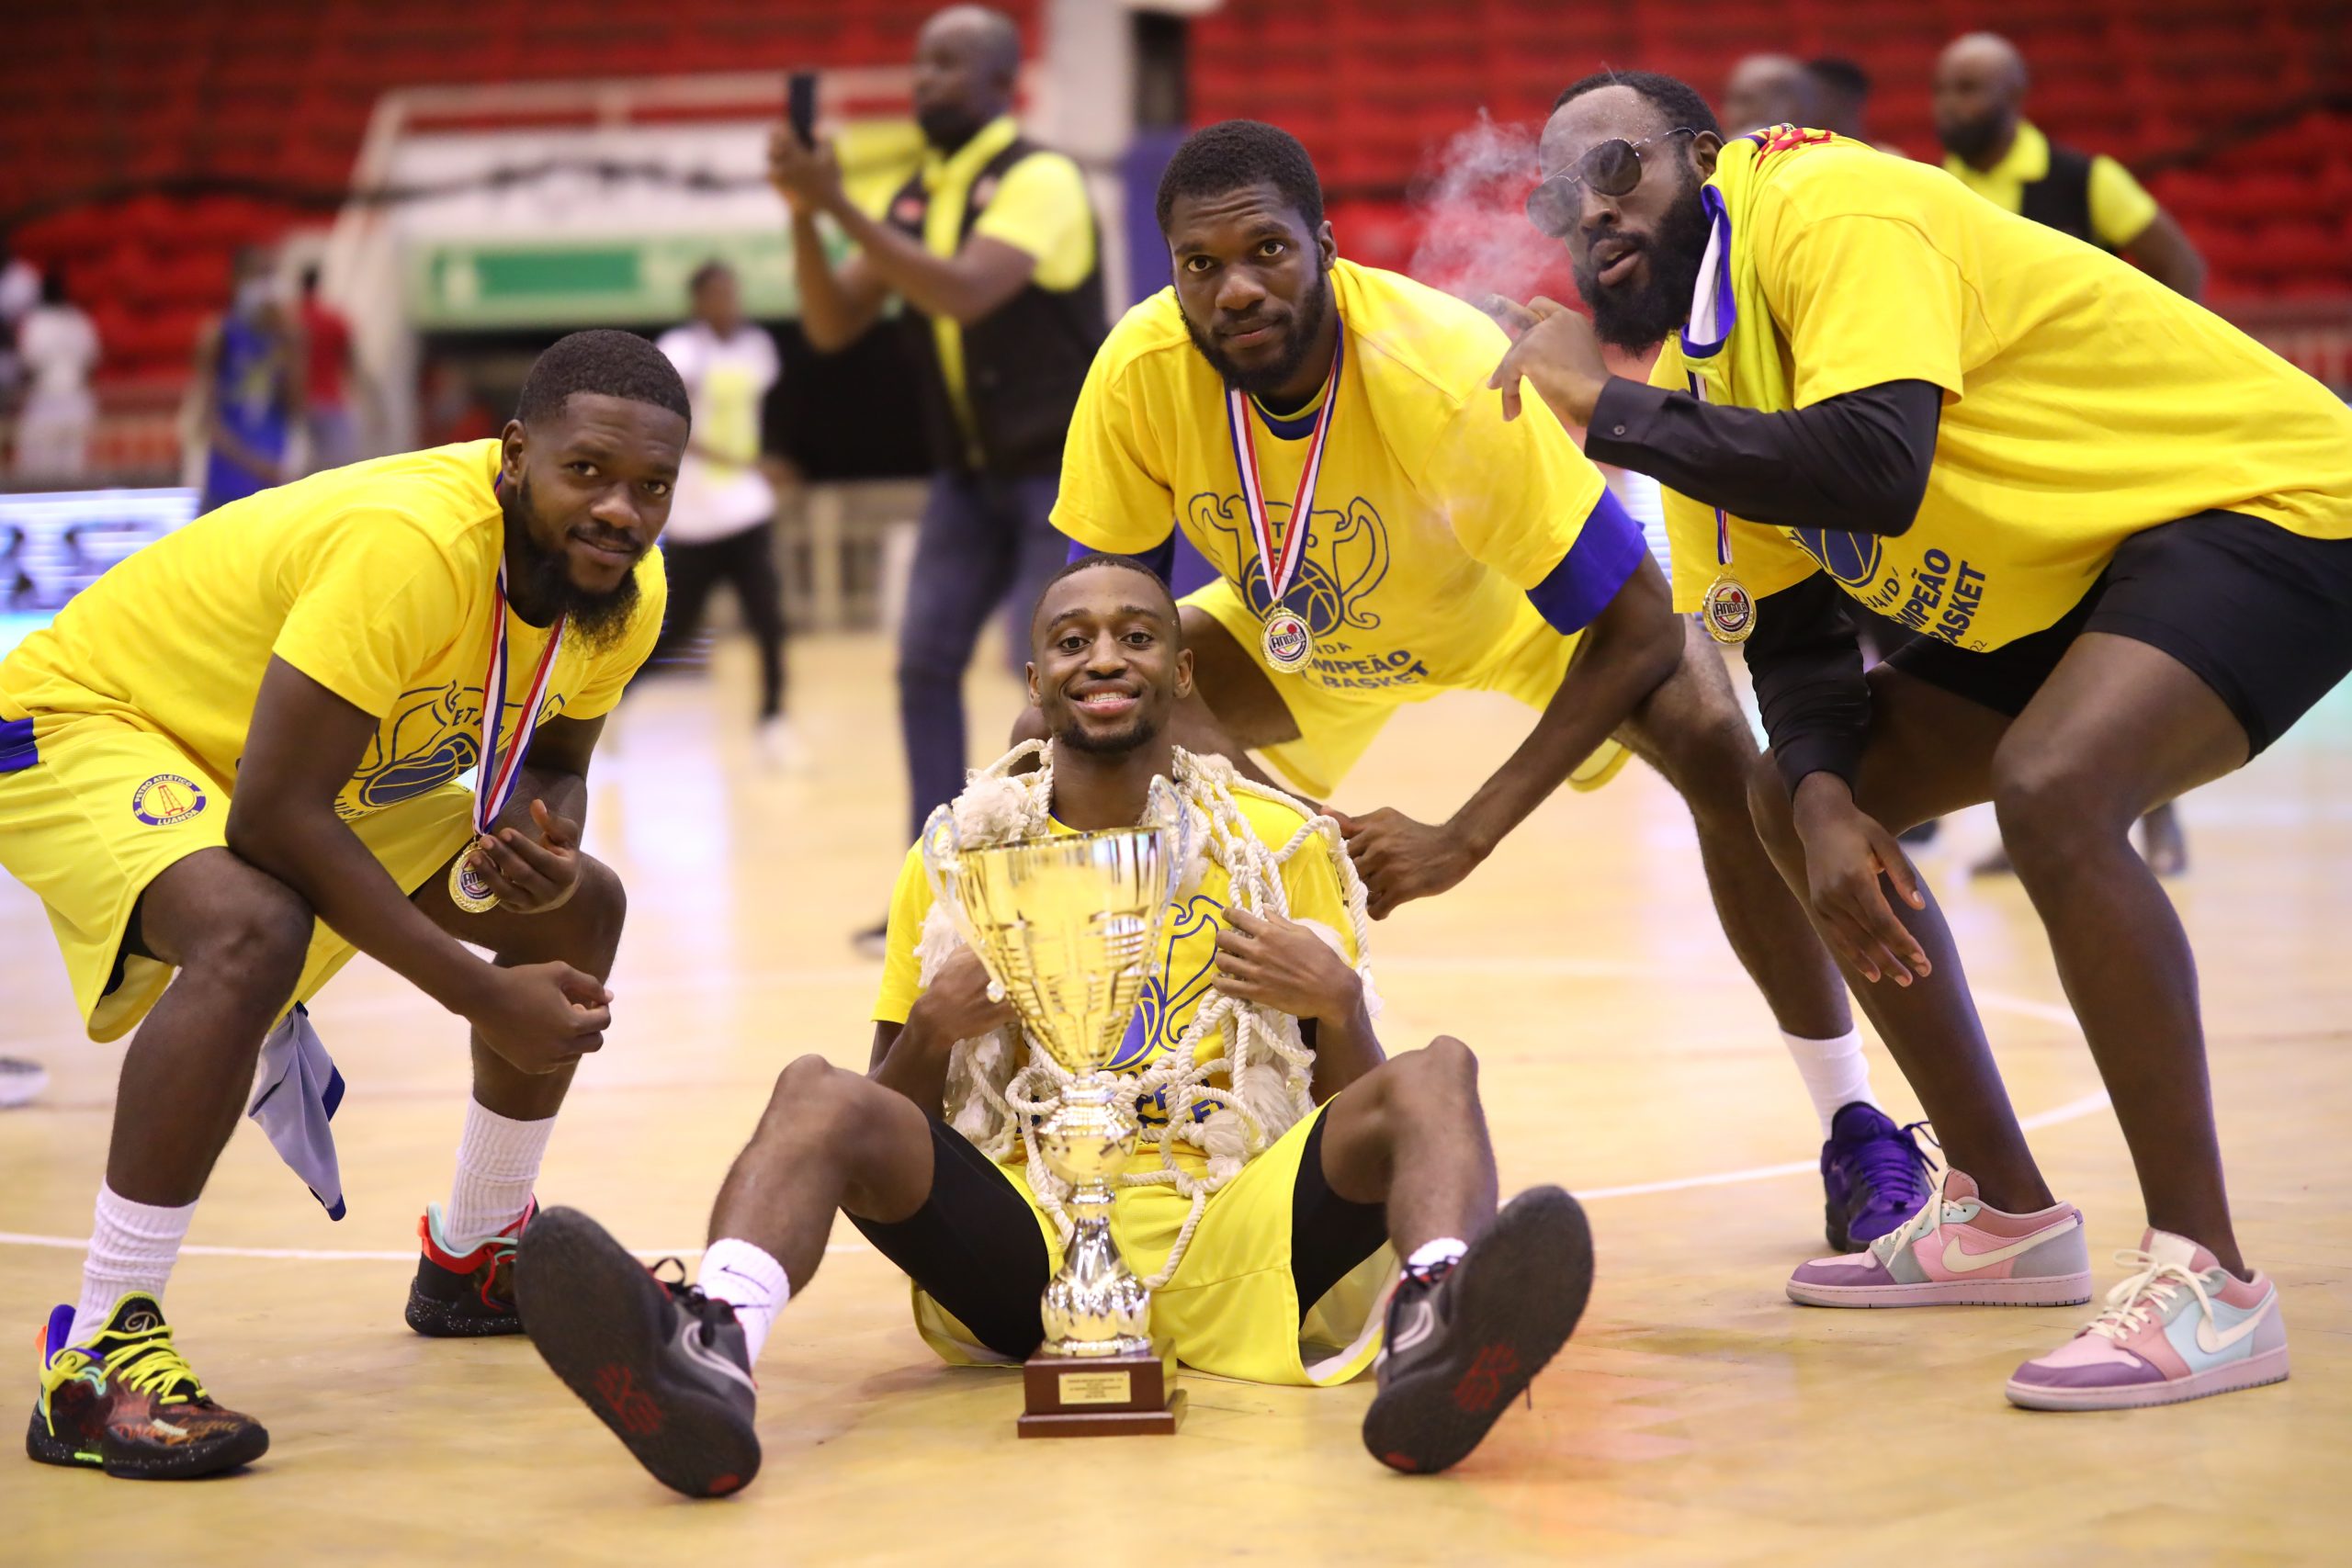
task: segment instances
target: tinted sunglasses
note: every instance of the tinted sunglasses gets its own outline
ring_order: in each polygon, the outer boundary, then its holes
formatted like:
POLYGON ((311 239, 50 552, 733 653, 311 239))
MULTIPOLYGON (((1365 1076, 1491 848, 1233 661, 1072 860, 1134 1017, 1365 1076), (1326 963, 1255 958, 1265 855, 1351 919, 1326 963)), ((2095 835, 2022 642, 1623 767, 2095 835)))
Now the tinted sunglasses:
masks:
POLYGON ((1526 199, 1526 213, 1532 225, 1548 237, 1565 240, 1574 230, 1581 216, 1582 186, 1612 199, 1629 196, 1639 185, 1643 171, 1643 149, 1679 136, 1698 134, 1694 128, 1680 128, 1638 142, 1614 138, 1597 143, 1572 167, 1544 178, 1526 199))

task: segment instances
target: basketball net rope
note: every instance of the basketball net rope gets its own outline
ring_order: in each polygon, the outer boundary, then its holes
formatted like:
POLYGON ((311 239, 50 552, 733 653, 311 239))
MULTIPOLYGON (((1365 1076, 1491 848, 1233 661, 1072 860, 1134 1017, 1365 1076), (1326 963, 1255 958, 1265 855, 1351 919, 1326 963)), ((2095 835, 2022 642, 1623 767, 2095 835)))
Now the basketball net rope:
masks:
MULTIPOLYGON (((1143 1284, 1158 1290, 1174 1277, 1211 1195, 1315 1109, 1310 1087, 1314 1058, 1293 1015, 1219 992, 1212 983, 1181 1037, 1138 1073, 1122 1074, 1124 1091, 1158 1105, 1165 1119, 1143 1134, 1160 1152, 1159 1168, 1122 1172, 1115 1186, 1170 1186, 1192 1203, 1163 1267, 1143 1284), (1191 1145, 1205 1156, 1205 1171, 1188 1171, 1176 1159, 1179 1145, 1191 1145), (1222 1053, 1200 1060, 1200 1045, 1213 1035, 1222 1036, 1222 1053), (1231 1089, 1215 1089, 1209 1079, 1225 1073, 1231 1089)), ((1182 808, 1193 818, 1194 862, 1173 870, 1172 905, 1201 886, 1209 862, 1227 873, 1230 904, 1264 918, 1291 919, 1282 868, 1312 841, 1330 856, 1341 887, 1369 1008, 1377 1007, 1365 954, 1370 947, 1365 894, 1332 818, 1311 813, 1300 801, 1238 775, 1229 761, 1176 749, 1170 780, 1182 808), (1279 850, 1258 838, 1239 807, 1242 795, 1288 806, 1307 818, 1279 850)), ((989 1158, 1006 1163, 1017 1135, 1026 1155, 1028 1184, 1066 1244, 1073 1229, 1063 1204, 1070 1190, 1040 1157, 1034 1131, 1074 1080, 1018 1023, 953 1045, 944 1099, 948 1121, 989 1158)), ((962 843, 977 848, 1049 833, 1054 758, 1050 743, 1033 739, 976 773, 952 807, 962 843), (1013 772, 1035 756, 1035 772, 1013 772)), ((964 946, 944 909, 933 907, 918 944, 922 985, 927 989, 944 963, 964 946)), ((1315 921, 1303 921, 1337 948, 1337 934, 1315 921)))

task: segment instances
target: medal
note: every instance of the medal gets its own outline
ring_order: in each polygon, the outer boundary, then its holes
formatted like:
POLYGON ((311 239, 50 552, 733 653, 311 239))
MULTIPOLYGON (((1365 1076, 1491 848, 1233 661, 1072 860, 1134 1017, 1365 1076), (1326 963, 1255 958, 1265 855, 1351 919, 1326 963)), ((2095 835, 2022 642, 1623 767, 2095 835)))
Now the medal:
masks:
MULTIPOLYGON (((1702 600, 1702 620, 1711 637, 1721 645, 1736 645, 1747 639, 1755 628, 1756 608, 1754 600, 1731 570, 1733 558, 1728 515, 1722 506, 1713 508, 1716 525, 1716 551, 1721 570, 1706 589, 1702 600)), ((1693 398, 1705 401, 1701 378, 1694 372, 1689 376, 1693 398)))
POLYGON ((1302 618, 1289 611, 1277 608, 1264 623, 1261 638, 1261 647, 1267 661, 1277 671, 1294 673, 1307 665, 1312 653, 1312 640, 1309 629, 1302 618))
MULTIPOLYGON (((518 716, 511 748, 501 750, 500 732, 507 680, 505 570, 502 561, 494 594, 489 662, 482 687, 481 739, 472 820, 475 842, 488 835, 519 784, 523 762, 534 735, 537 717, 547 693, 564 629, 564 619, 558 617, 532 680, 526 702, 518 716)), ((471 842, 452 865, 447 885, 451 902, 463 912, 481 915, 497 907, 499 899, 474 862, 476 845, 471 842)))
POLYGON ((1310 435, 1298 486, 1281 540, 1274 539, 1256 456, 1247 393, 1231 386, 1226 389, 1228 423, 1246 510, 1269 598, 1261 644, 1269 666, 1282 673, 1295 673, 1307 666, 1312 653, 1312 637, 1306 620, 1283 604, 1303 559, 1326 442, 1340 395, 1345 333, 1343 325, 1336 338, 1329 387, 1310 435))

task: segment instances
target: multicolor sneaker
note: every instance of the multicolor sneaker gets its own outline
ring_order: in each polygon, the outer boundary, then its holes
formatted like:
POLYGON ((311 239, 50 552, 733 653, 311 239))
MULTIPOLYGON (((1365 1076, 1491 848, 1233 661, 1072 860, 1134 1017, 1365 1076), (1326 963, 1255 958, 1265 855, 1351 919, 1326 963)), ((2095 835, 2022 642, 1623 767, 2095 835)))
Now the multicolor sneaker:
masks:
POLYGON ((1820 1168, 1825 1187, 1826 1234, 1828 1246, 1836 1252, 1855 1253, 1893 1230, 1919 1211, 1928 1197, 1933 1161, 1918 1145, 1917 1134, 1925 1122, 1898 1126, 1877 1107, 1862 1100, 1844 1105, 1833 1119, 1830 1136, 1822 1148, 1820 1168))
POLYGON ((1457 1260, 1425 1270, 1408 1268, 1388 1306, 1384 1347, 1375 1366, 1379 1390, 1363 1421, 1363 1438, 1373 1456, 1399 1472, 1424 1473, 1446 1470, 1468 1456, 1511 1402, 1526 1389, 1568 1338, 1589 1298, 1594 1258, 1588 1224, 1577 1201, 1558 1187, 1540 1187, 1514 1198, 1457 1260))
POLYGON ((745 1336, 732 1307, 682 1281, 660 1280, 598 1224, 579 1211, 558 1207, 542 1215, 523 1238, 518 1280, 533 1345, 556 1374, 663 1484, 689 1496, 720 1496, 741 1489, 756 1476, 763 1457, 754 1427, 756 1391, 745 1336))
POLYGON ((443 1242, 441 1213, 437 1205, 428 1205, 418 1224, 422 1254, 405 1310, 405 1322, 418 1334, 437 1337, 472 1337, 521 1334, 525 1329, 515 1304, 513 1271, 518 1240, 537 1212, 533 1199, 517 1221, 465 1254, 457 1254, 443 1242))
POLYGON ((2008 1399, 2021 1407, 2049 1410, 2116 1409, 2181 1402, 2283 1381, 2289 1374, 2288 1348, 2274 1282, 2259 1273, 2243 1281, 2221 1268, 2211 1252, 2184 1236, 2152 1229, 2144 1235, 2141 1250, 2117 1251, 2116 1261, 2136 1271, 2108 1293, 2105 1310, 2066 1344, 2019 1367, 2006 1387, 2008 1399))
POLYGON ((253 1462, 268 1450, 268 1434, 257 1420, 217 1404, 175 1347, 155 1297, 135 1291, 118 1299, 101 1332, 87 1345, 68 1344, 76 1310, 71 1304, 55 1307, 40 1337, 40 1391, 27 1435, 27 1452, 39 1462, 101 1469, 108 1475, 132 1479, 178 1479, 209 1475, 253 1462))
POLYGON ((1984 1205, 1971 1177, 1948 1169, 1918 1213, 1860 1253, 1808 1262, 1798 1267, 1786 1284, 1788 1297, 1803 1304, 1840 1307, 1898 1307, 1954 1304, 2060 1305, 2088 1302, 2091 1280, 2081 1213, 2065 1202, 2029 1214, 2011 1214, 1984 1205))

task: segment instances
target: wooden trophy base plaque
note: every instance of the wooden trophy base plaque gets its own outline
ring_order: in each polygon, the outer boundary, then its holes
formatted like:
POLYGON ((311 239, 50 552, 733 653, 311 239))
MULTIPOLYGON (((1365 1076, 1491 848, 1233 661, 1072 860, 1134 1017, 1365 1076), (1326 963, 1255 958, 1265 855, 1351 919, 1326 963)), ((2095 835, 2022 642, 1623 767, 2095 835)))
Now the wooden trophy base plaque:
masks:
POLYGON ((1017 1424, 1020 1438, 1174 1434, 1186 1401, 1185 1391, 1175 1386, 1175 1359, 1170 1348, 1153 1354, 1086 1358, 1038 1353, 1023 1364, 1026 1410, 1017 1424))

